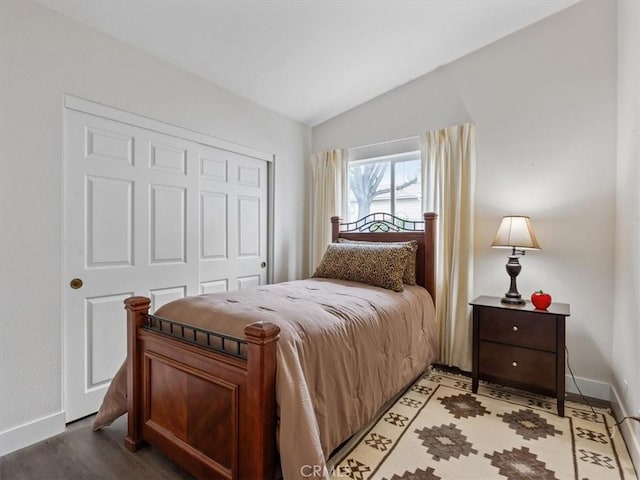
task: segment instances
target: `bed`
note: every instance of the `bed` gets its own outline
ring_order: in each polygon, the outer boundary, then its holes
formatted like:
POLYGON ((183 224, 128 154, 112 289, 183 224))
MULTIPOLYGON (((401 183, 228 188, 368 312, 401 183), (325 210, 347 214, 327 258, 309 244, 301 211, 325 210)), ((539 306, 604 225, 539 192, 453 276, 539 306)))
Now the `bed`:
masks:
MULTIPOLYGON (((401 293, 344 279, 315 278, 260 287, 251 290, 193 297, 171 302, 149 316, 149 298, 133 297, 125 301, 128 328, 126 379, 128 431, 124 444, 133 452, 150 443, 197 478, 273 479, 280 465, 285 478, 327 478, 325 462, 332 450, 371 419, 382 405, 419 375, 437 356, 437 343, 433 321, 435 290, 434 260, 435 214, 424 213, 424 222, 407 222, 385 214, 373 214, 353 223, 342 223, 338 217, 331 218, 333 242, 417 242, 415 258, 415 286, 405 286, 401 293)), ((117 390, 116 376, 111 389, 117 390)))

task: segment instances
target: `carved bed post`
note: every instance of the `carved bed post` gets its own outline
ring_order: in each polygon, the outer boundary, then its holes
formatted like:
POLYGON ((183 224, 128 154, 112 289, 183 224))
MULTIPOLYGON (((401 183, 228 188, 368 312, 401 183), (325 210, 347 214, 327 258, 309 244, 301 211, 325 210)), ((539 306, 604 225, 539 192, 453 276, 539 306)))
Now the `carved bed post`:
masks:
POLYGON ((425 272, 425 287, 431 295, 434 303, 436 302, 436 281, 435 277, 436 265, 435 251, 436 241, 436 224, 437 214, 432 212, 424 213, 425 257, 424 256, 425 266, 424 270, 425 272))
POLYGON ((331 218, 332 230, 332 242, 336 242, 338 238, 340 229, 340 221, 341 221, 340 217, 336 216, 332 216, 331 218))
POLYGON ((272 323, 258 322, 246 326, 244 331, 247 344, 247 415, 248 431, 253 432, 247 443, 249 464, 240 469, 244 472, 243 477, 255 479, 269 479, 274 477, 277 456, 276 435, 277 418, 276 413, 276 393, 275 389, 276 371, 276 351, 280 328, 272 323))
POLYGON ((128 298, 124 301, 127 312, 127 394, 128 420, 128 433, 124 443, 130 451, 135 451, 145 444, 142 438, 142 377, 143 367, 137 346, 137 330, 145 323, 150 304, 150 298, 137 296, 128 298))

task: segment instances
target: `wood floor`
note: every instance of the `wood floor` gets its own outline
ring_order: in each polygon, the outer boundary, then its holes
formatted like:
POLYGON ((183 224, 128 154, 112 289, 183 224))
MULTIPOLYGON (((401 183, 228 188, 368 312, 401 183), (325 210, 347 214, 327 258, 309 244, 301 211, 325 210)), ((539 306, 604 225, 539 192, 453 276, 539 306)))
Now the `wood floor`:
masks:
POLYGON ((0 480, 96 480, 100 479, 119 480, 168 480, 193 478, 153 448, 147 447, 135 453, 130 452, 124 447, 123 440, 126 435, 126 415, 117 420, 110 426, 98 432, 93 432, 91 427, 93 416, 68 425, 66 432, 49 439, 4 456, 0 458, 0 480))

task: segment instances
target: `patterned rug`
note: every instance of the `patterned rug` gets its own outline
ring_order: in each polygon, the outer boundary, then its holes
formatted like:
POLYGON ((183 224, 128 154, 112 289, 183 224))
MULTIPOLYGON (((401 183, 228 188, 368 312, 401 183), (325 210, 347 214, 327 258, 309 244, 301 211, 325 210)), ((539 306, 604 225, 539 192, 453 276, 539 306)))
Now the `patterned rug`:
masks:
POLYGON ((412 385, 390 409, 368 430, 354 447, 347 446, 335 456, 336 460, 332 471, 334 479, 419 480, 477 480, 495 479, 526 480, 638 480, 621 435, 618 431, 612 437, 610 430, 615 421, 608 411, 601 409, 592 410, 588 406, 570 402, 565 403, 565 418, 557 417, 555 399, 481 382, 477 394, 471 394, 471 378, 432 369, 412 385))

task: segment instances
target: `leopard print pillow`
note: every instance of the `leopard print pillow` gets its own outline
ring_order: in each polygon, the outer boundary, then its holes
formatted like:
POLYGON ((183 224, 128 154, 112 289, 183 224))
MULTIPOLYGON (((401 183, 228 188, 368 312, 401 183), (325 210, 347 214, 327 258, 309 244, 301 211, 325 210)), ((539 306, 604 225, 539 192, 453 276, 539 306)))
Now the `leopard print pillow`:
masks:
POLYGON ((401 245, 395 246, 385 246, 361 244, 332 243, 328 247, 320 264, 312 276, 318 278, 330 278, 355 281, 399 292, 403 290, 403 277, 407 260, 411 251, 410 247, 401 245))
POLYGON ((411 250, 405 268, 403 276, 403 283, 409 285, 416 285, 416 269, 418 242, 415 240, 404 242, 371 242, 352 240, 342 238, 338 238, 338 243, 353 244, 383 245, 392 245, 396 246, 399 245, 409 246, 411 250))

